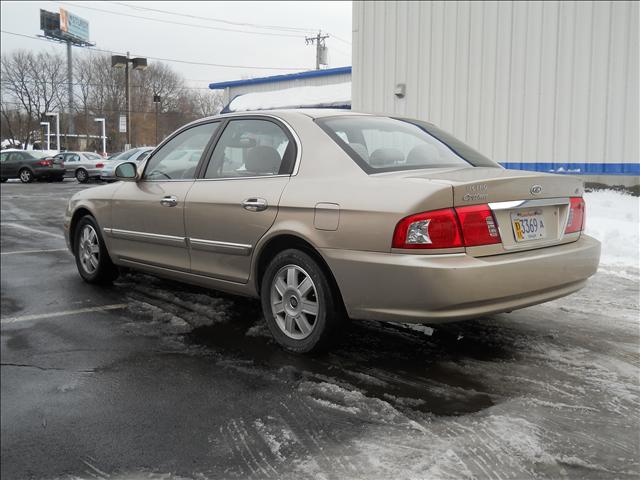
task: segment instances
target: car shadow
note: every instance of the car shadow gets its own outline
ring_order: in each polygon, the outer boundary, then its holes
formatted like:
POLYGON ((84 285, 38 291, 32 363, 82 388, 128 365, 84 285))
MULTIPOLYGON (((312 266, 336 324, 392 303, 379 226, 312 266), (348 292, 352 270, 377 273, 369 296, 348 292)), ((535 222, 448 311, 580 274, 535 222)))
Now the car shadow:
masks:
MULTIPOLYGON (((225 294, 139 274, 133 274, 135 284, 146 284, 151 287, 141 293, 146 301, 165 309, 176 308, 172 313, 180 316, 180 308, 188 308, 188 301, 195 295, 203 295, 225 303, 226 320, 195 327, 183 334, 183 340, 193 355, 194 350, 203 355, 215 355, 224 362, 257 367, 288 380, 300 381, 309 380, 334 383, 349 389, 356 389, 370 397, 375 397, 401 407, 438 415, 461 415, 476 412, 494 405, 498 399, 490 386, 475 374, 463 368, 466 364, 484 362, 489 366, 516 358, 519 352, 513 342, 519 331, 496 322, 491 318, 437 326, 430 335, 428 327, 415 330, 410 326, 368 321, 347 321, 332 348, 324 353, 309 355, 293 354, 282 349, 272 338, 262 315, 259 301, 225 294), (170 305, 157 299, 173 298, 183 299, 170 305)), ((124 288, 131 295, 131 284, 123 284, 120 288, 124 288)))

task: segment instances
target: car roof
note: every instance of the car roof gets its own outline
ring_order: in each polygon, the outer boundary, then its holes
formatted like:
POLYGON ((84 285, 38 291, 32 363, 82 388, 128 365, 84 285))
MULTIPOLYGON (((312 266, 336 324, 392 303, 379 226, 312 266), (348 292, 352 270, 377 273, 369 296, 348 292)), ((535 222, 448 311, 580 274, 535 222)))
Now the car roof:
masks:
POLYGON ((343 109, 304 108, 298 109, 280 109, 233 112, 200 118, 185 125, 181 128, 192 126, 206 121, 244 116, 249 116, 253 115, 260 116, 272 116, 285 118, 292 116, 302 116, 309 117, 313 119, 334 116, 364 116, 372 114, 343 109))

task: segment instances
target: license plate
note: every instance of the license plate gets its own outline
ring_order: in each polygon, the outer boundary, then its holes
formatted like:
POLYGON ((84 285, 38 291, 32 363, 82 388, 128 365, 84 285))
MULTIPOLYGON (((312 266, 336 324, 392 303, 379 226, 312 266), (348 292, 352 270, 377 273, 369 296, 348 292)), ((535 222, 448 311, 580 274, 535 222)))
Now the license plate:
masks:
POLYGON ((515 238, 517 242, 544 239, 546 234, 543 216, 541 211, 520 211, 511 213, 511 219, 515 238))

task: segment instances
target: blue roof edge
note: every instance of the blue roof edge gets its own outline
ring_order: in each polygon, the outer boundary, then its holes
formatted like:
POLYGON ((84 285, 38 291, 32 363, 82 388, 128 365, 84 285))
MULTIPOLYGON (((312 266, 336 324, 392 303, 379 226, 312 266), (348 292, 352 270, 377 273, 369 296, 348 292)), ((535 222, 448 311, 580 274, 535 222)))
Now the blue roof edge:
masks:
POLYGON ((209 83, 209 88, 214 90, 223 89, 230 87, 244 86, 269 83, 302 79, 344 74, 349 74, 353 71, 351 66, 344 67, 340 67, 320 70, 314 70, 295 73, 241 80, 213 83, 209 83))

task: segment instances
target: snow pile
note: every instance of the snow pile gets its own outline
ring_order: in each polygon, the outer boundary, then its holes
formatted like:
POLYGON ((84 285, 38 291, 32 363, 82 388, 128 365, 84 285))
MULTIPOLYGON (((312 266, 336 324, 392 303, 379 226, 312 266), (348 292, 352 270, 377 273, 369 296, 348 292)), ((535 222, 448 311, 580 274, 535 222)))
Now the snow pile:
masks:
POLYGON ((229 110, 233 112, 242 111, 284 108, 327 107, 339 107, 351 104, 351 82, 340 83, 340 84, 298 87, 268 92, 254 92, 241 95, 233 99, 229 105, 229 110))
POLYGON ((607 190, 590 192, 584 194, 586 205, 586 233, 602 242, 601 264, 607 267, 621 267, 629 269, 637 269, 640 265, 640 228, 639 224, 640 198, 625 193, 607 190))

